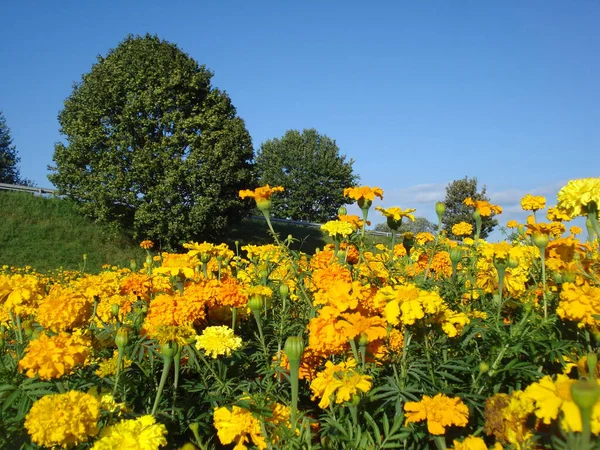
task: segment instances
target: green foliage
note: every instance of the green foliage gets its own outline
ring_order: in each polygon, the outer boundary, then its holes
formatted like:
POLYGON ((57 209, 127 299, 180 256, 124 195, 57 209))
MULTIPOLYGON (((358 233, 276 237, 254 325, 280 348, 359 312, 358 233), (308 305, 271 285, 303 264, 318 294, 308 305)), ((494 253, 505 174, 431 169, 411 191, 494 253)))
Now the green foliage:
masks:
MULTIPOLYGON (((485 185, 480 191, 477 190, 477 178, 469 178, 465 176, 465 178, 451 182, 446 188, 446 195, 445 199, 446 211, 442 220, 444 230, 446 230, 450 238, 456 238, 451 232, 452 226, 461 222, 466 222, 471 224, 475 231, 476 224, 472 214, 474 210, 471 206, 464 205, 463 201, 469 197, 475 200, 490 200, 486 195, 486 189, 485 185)), ((484 240, 498 224, 497 220, 491 217, 482 217, 482 226, 480 236, 484 240)))
POLYGON ((59 116, 61 131, 66 137, 66 143, 55 144, 53 173, 48 177, 62 192, 74 200, 84 214, 112 227, 133 227, 136 239, 149 238, 165 247, 175 246, 181 242, 215 236, 223 232, 227 226, 243 217, 247 207, 238 197, 238 190, 253 185, 252 168, 253 147, 250 136, 226 93, 211 86, 212 73, 174 45, 147 34, 143 37, 129 36, 105 57, 99 56, 98 61, 74 88, 59 116))
POLYGON ((301 133, 296 130, 288 130, 281 139, 269 140, 262 144, 256 159, 256 166, 261 185, 284 186, 285 192, 272 197, 272 214, 276 217, 316 222, 325 222, 335 217, 338 208, 349 202, 343 195, 343 189, 355 185, 360 178, 353 173, 353 160, 339 154, 339 149, 335 141, 324 135, 319 134, 315 129, 306 129, 301 133))
POLYGON ((87 255, 85 270, 89 272, 98 272, 103 264, 113 264, 128 268, 130 259, 136 259, 139 266, 144 262, 145 254, 131 238, 124 234, 107 236, 101 227, 78 213, 72 201, 55 198, 46 198, 24 193, 0 192, 0 208, 3 212, 3 219, 0 225, 0 265, 21 266, 30 266, 39 271, 56 270, 61 267, 70 270, 77 270, 83 268, 83 254, 87 255))
MULTIPOLYGON (((437 226, 433 223, 424 217, 415 217, 415 221, 413 222, 408 219, 404 218, 401 225, 398 230, 398 233, 401 234, 407 232, 418 233, 422 232, 426 232, 435 233, 437 230, 437 226)), ((388 225, 384 222, 376 225, 374 229, 377 231, 386 232, 392 232, 388 225)))
POLYGON ((6 124, 5 118, 2 112, 0 110, 0 183, 4 183, 22 185, 34 185, 30 180, 24 179, 20 176, 20 172, 18 166, 20 159, 17 154, 16 148, 13 144, 11 133, 9 128, 6 124))

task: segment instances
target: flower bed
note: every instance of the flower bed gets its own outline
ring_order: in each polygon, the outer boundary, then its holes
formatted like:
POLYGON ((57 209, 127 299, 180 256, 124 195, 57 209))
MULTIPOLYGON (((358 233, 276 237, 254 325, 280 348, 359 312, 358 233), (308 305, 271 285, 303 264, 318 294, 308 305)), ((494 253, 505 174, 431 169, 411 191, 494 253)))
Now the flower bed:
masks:
MULTIPOLYGON (((18 268, 5 268, 0 278, 0 446, 84 448, 184 448, 362 449, 403 448, 407 449, 582 448, 594 444, 600 431, 599 368, 596 352, 600 321, 600 275, 598 211, 600 179, 573 180, 559 192, 557 208, 548 208, 548 222, 538 221, 546 199, 526 196, 522 208, 533 212, 526 224, 508 223, 515 231, 510 242, 490 243, 478 238, 482 216, 502 213, 498 206, 466 199, 473 208, 476 227, 463 223, 452 227, 461 240, 449 240, 444 233, 393 234, 390 245, 364 246, 364 226, 376 197, 383 198, 381 188, 350 188, 344 192, 361 207, 363 218, 345 213, 322 227, 335 242, 311 256, 289 250, 293 237, 283 239, 273 234, 274 244, 230 249, 223 244, 189 243, 182 254, 152 252, 152 242, 141 242, 148 255, 143 267, 107 268, 97 275, 61 272, 45 275, 18 268), (581 228, 568 226, 568 218, 587 215, 589 240, 580 241, 581 228)), ((255 199, 269 225, 270 196, 282 190, 267 186, 255 191, 243 191, 241 196, 255 199)), ((411 209, 379 208, 393 231, 405 220, 414 220, 411 209)), ((435 207, 442 223, 443 203, 435 207)))

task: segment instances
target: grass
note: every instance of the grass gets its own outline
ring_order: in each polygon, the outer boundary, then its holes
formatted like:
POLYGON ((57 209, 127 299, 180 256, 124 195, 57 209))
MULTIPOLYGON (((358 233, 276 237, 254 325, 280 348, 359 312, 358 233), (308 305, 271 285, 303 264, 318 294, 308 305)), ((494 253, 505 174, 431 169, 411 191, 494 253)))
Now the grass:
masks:
POLYGON ((130 259, 136 259, 140 265, 146 255, 132 239, 125 236, 110 238, 104 233, 102 227, 79 215, 70 201, 56 198, 46 198, 24 193, 0 192, 0 209, 2 213, 2 219, 0 223, 0 264, 20 267, 29 266, 41 272, 62 268, 66 270, 79 270, 83 264, 83 254, 87 254, 86 271, 98 272, 105 263, 128 268, 130 259))
MULTIPOLYGON (((0 190, 0 209, 3 213, 0 223, 0 265, 5 265, 21 267, 30 266, 41 272, 49 271, 61 268, 65 270, 81 270, 83 263, 83 254, 87 254, 86 271, 94 273, 99 271, 104 263, 123 267, 129 267, 129 261, 134 258, 140 267, 145 259, 145 253, 139 249, 137 242, 127 235, 112 237, 107 236, 102 227, 77 213, 73 203, 66 199, 40 197, 25 193, 4 192, 0 190)), ((280 239, 285 240, 289 234, 293 236, 292 249, 311 254, 318 248, 322 248, 332 240, 318 228, 274 222, 273 227, 280 239)), ((231 228, 223 240, 234 250, 236 240, 240 246, 248 244, 258 245, 273 243, 273 239, 264 220, 246 219, 231 228)), ((366 243, 388 243, 390 239, 366 235, 366 243)))

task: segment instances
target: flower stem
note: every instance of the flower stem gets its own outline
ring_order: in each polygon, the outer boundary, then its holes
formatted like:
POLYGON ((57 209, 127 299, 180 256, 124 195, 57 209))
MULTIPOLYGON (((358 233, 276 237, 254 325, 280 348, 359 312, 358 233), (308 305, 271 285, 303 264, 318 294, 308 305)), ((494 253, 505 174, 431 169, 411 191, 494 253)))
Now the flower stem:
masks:
POLYGON ((291 400, 291 425, 294 430, 297 428, 297 409, 299 393, 299 374, 300 360, 290 359, 290 375, 291 393, 292 397, 291 400))
POLYGON ((117 361, 117 365, 115 375, 115 379, 112 396, 115 397, 117 391, 119 378, 121 370, 121 368, 123 360, 123 349, 119 348, 118 347, 117 361))
POLYGON ((161 378, 156 395, 154 403, 152 410, 151 415, 155 415, 157 409, 160 402, 161 397, 169 372, 171 365, 173 361, 173 357, 163 355, 163 369, 161 378))

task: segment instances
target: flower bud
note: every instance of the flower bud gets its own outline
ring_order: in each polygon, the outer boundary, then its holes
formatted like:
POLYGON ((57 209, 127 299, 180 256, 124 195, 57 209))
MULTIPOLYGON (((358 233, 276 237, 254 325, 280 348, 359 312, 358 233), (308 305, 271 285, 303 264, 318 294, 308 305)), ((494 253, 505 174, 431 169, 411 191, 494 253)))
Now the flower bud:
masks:
POLYGON ((261 311, 264 306, 264 299, 262 295, 260 295, 254 294, 248 301, 248 306, 253 312, 256 311, 261 311))
POLYGON ((365 332, 361 332, 358 342, 360 346, 364 346, 368 345, 369 341, 368 336, 365 332))
POLYGON ((347 208, 344 206, 342 206, 338 208, 338 215, 342 216, 343 215, 347 215, 347 208))
POLYGON ((132 272, 136 272, 137 270, 137 263, 135 259, 130 259, 130 268, 132 272))
POLYGON ((146 258, 146 264, 149 268, 153 267, 153 259, 151 255, 147 255, 146 258))
POLYGON ((124 326, 122 326, 117 332, 115 339, 115 343, 118 349, 121 351, 126 347, 129 342, 129 328, 124 326))
POLYGON ((5 339, 3 335, 1 333, 0 336, 0 351, 4 349, 5 343, 5 339))
POLYGON ((549 242, 549 238, 548 235, 541 233, 534 233, 533 237, 533 241, 536 246, 541 249, 545 249, 549 242))
POLYGON ((472 215, 476 222, 481 222, 481 215, 479 211, 480 210, 475 210, 472 215))
POLYGON ((300 361, 304 350, 304 344, 302 336, 291 336, 286 339, 284 347, 284 351, 286 355, 290 361, 300 361))
POLYGON ((518 257, 510 257, 509 255, 508 263, 508 267, 513 269, 518 267, 519 263, 520 262, 518 257))
POLYGON ((283 283, 281 283, 279 287, 279 292, 282 298, 282 299, 286 299, 289 293, 289 288, 287 284, 283 283))
POLYGON ((485 362, 481 362, 479 366, 479 371, 480 373, 484 373, 488 372, 490 368, 488 364, 485 362))
POLYGON ((357 406, 360 402, 360 396, 357 394, 353 394, 349 403, 353 406, 357 406))
POLYGON ((34 330, 33 325, 33 321, 31 320, 26 320, 22 322, 22 327, 26 336, 30 338, 33 334, 34 330))
POLYGON ((200 255, 200 262, 204 264, 206 264, 210 261, 211 257, 212 256, 208 253, 203 253, 201 254, 200 255))
POLYGON ((558 284, 562 284, 563 282, 563 275, 558 272, 554 272, 553 275, 554 282, 558 284))
POLYGON ((594 406, 600 397, 600 387, 595 381, 583 380, 579 380, 571 385, 571 391, 572 399, 581 410, 591 410, 594 406))
POLYGON ((450 250, 450 259, 452 263, 456 264, 462 260, 463 252, 462 248, 457 246, 458 247, 452 247, 450 250))
POLYGON ((576 274, 572 272, 564 272, 562 275, 563 282, 567 282, 571 283, 575 282, 576 278, 576 274))
POLYGON ((88 259, 87 254, 83 254, 83 261, 86 262, 87 260, 88 259))
POLYGON ((517 231, 520 237, 525 238, 526 234, 525 228, 524 225, 520 224, 519 224, 517 228, 517 231))
POLYGON ((161 345, 161 354, 166 358, 173 358, 177 354, 179 347, 176 341, 170 341, 166 343, 161 345))
POLYGON ((446 206, 444 202, 437 202, 435 205, 435 210, 438 217, 441 221, 441 219, 444 214, 446 210, 446 206))
POLYGON ((111 306, 111 312, 112 316, 116 318, 118 317, 119 309, 119 305, 113 303, 111 306))

